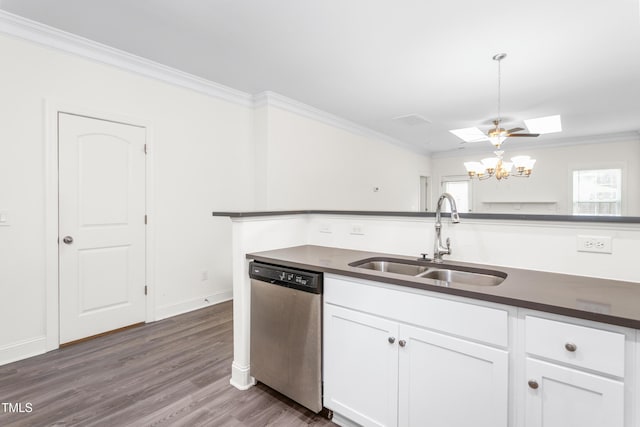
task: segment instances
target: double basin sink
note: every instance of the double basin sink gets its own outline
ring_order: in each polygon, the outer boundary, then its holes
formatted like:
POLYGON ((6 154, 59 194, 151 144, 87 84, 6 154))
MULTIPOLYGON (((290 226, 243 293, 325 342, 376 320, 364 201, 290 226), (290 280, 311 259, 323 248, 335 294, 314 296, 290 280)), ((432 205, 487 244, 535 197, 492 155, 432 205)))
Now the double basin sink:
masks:
POLYGON ((350 266, 374 271, 391 273, 408 276, 431 279, 435 281, 437 285, 447 286, 451 283, 457 283, 469 285, 488 286, 496 286, 503 282, 506 278, 507 274, 501 271, 454 265, 436 263, 420 260, 408 260, 399 258, 383 257, 375 257, 352 262, 350 266))

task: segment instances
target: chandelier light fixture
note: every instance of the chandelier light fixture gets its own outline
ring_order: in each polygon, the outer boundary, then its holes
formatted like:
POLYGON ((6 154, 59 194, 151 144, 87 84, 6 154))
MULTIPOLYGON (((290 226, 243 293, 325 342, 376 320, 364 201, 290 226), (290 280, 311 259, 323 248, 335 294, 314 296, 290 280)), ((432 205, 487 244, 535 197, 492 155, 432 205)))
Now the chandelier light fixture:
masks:
POLYGON ((504 161, 503 158, 504 151, 500 150, 494 151, 495 157, 484 158, 479 162, 465 162, 464 165, 470 177, 482 180, 494 177, 499 180, 506 179, 510 176, 521 177, 530 177, 536 160, 525 155, 512 157, 510 161, 504 161))
POLYGON ((529 157, 531 156, 516 156, 512 158, 510 162, 503 160, 504 151, 500 149, 502 144, 508 137, 517 136, 537 137, 539 134, 530 133, 522 134, 516 133, 525 129, 519 128, 515 128, 508 131, 500 127, 501 121, 501 70, 500 63, 506 56, 505 52, 493 56, 493 60, 498 61, 498 114, 497 119, 493 120, 494 127, 488 133, 487 138, 496 149, 494 152, 495 157, 484 158, 479 162, 465 162, 464 165, 470 178, 475 178, 482 180, 493 177, 499 180, 506 179, 510 176, 521 177, 530 177, 536 160, 529 157))

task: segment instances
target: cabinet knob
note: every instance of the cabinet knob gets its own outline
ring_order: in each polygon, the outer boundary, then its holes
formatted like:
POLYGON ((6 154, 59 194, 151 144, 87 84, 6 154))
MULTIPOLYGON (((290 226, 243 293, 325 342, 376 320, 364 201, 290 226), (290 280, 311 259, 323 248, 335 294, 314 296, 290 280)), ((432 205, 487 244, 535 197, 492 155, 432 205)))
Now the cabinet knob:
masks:
POLYGON ((406 341, 404 340, 399 340, 399 343, 400 347, 405 347, 406 345, 406 341))
POLYGON ((577 349, 577 345, 573 343, 566 343, 565 345, 565 349, 570 352, 575 352, 577 349))
POLYGON ((529 380, 528 383, 529 387, 532 389, 538 389, 539 385, 537 381, 533 380, 529 380))
POLYGON ((391 345, 392 344, 395 342, 395 337, 388 337, 388 341, 391 345))

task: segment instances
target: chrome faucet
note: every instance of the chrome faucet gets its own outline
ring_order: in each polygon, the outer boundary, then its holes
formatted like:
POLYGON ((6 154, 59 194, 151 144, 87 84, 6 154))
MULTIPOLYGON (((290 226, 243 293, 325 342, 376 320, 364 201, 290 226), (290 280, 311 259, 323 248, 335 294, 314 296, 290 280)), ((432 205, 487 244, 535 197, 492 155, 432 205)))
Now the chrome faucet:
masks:
POLYGON ((439 198, 437 204, 435 219, 435 238, 434 247, 433 262, 438 263, 442 263, 443 261, 442 256, 451 254, 450 239, 446 238, 446 247, 442 245, 441 228, 442 228, 441 219, 441 211, 443 202, 445 198, 448 200, 451 207, 451 217, 452 223, 458 223, 460 222, 455 201, 451 194, 444 192, 439 198))

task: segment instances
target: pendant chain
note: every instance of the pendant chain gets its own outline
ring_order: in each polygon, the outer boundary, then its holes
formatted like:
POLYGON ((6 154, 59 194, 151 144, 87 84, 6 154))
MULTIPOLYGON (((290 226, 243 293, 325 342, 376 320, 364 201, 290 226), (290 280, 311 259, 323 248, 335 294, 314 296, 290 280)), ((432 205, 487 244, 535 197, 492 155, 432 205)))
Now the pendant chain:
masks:
POLYGON ((498 123, 496 127, 499 128, 499 126, 501 122, 501 59, 499 59, 498 62, 498 123))

